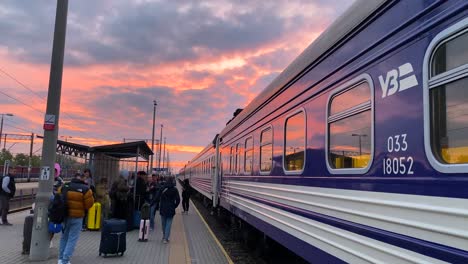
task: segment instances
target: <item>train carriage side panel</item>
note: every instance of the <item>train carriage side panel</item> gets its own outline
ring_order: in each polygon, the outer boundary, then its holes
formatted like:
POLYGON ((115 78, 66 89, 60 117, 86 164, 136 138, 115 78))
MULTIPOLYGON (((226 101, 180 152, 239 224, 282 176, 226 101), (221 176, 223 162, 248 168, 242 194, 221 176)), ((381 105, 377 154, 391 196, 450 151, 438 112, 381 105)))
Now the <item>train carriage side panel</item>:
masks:
MULTIPOLYGON (((221 205, 306 259, 330 263, 364 263, 380 261, 387 263, 429 262, 434 263, 464 263, 468 261, 468 234, 464 226, 468 219, 467 200, 467 171, 457 164, 458 172, 435 171, 427 157, 424 126, 428 121, 423 118, 425 108, 423 95, 427 93, 422 85, 427 81, 423 74, 428 64, 424 61, 430 42, 444 30, 459 23, 461 30, 468 27, 466 1, 389 1, 347 36, 346 42, 334 47, 304 74, 285 89, 268 99, 255 111, 244 113, 247 117, 222 131, 224 163, 232 164, 234 159, 230 148, 235 147, 249 136, 260 138, 262 129, 270 125, 273 131, 273 168, 269 174, 259 173, 260 152, 258 145, 254 150, 254 175, 244 175, 224 164, 222 182, 221 205), (288 120, 300 109, 305 113, 306 139, 305 168, 297 173, 285 173, 284 163, 285 133, 288 120), (368 100, 358 101, 349 96, 364 82, 368 100), (348 107, 332 109, 335 100, 348 107), (352 119, 368 111, 366 118, 352 119), (363 127, 362 120, 370 120, 363 127)), ((461 69, 452 77, 448 81, 466 78, 466 71, 461 69)), ((434 78, 433 85, 445 78, 434 78)))

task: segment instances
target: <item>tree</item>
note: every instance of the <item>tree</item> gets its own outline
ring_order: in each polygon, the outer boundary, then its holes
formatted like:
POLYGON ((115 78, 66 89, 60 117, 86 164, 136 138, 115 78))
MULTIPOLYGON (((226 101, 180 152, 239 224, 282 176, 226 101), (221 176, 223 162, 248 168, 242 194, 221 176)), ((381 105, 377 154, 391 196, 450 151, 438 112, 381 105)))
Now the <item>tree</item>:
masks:
POLYGON ((2 149, 2 151, 0 153, 0 165, 4 165, 5 161, 8 160, 12 161, 13 159, 13 155, 8 150, 4 149, 2 149))
POLYGON ((22 153, 18 153, 14 158, 13 162, 15 165, 16 166, 28 166, 29 164, 29 157, 22 153))
POLYGON ((40 167, 41 165, 41 157, 37 155, 33 155, 31 161, 31 166, 34 167, 40 167))

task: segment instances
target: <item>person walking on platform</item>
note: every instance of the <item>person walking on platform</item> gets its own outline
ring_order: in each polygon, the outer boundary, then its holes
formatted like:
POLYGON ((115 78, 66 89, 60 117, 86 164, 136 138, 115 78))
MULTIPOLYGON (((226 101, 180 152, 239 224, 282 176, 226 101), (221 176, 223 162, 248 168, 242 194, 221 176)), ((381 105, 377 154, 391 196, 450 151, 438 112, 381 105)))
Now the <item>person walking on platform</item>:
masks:
MULTIPOLYGON (((88 168, 86 168, 83 172, 83 180, 86 185, 92 190, 94 196, 93 197, 95 200, 96 198, 96 190, 94 184, 93 178, 92 177, 91 170, 88 168)), ((88 212, 86 209, 85 214, 85 215, 83 218, 82 231, 84 231, 88 230, 87 227, 86 223, 87 223, 88 212)))
POLYGON ((129 189, 127 182, 128 176, 128 171, 122 170, 119 177, 112 183, 111 189, 109 194, 111 201, 111 217, 120 219, 127 220, 128 205, 128 201, 127 201, 129 189))
POLYGON ((14 178, 15 170, 14 168, 10 168, 8 174, 3 177, 1 182, 0 199, 0 208, 2 221, 2 225, 8 225, 8 226, 12 225, 12 224, 8 222, 7 217, 9 209, 9 205, 10 199, 14 197, 16 189, 15 179, 14 178))
POLYGON ((182 187, 183 188, 182 195, 182 201, 183 213, 188 214, 189 208, 189 204, 191 193, 192 192, 191 187, 189 183, 189 179, 185 179, 183 182, 182 187))
POLYGON ((150 230, 154 230, 154 221, 157 208, 158 210, 157 204, 154 203, 155 198, 161 186, 160 185, 158 181, 158 178, 156 174, 152 174, 152 178, 150 184, 149 182, 148 191, 150 203, 150 230))
POLYGON ((136 185, 136 189, 135 206, 135 210, 140 211, 142 206, 145 201, 146 197, 146 181, 147 173, 144 171, 138 171, 137 174, 136 185))
POLYGON ((60 242, 59 257, 58 264, 69 264, 79 237, 85 211, 92 207, 94 202, 93 193, 89 187, 83 180, 80 174, 76 174, 74 179, 72 179, 70 183, 65 183, 58 193, 64 193, 68 211, 67 217, 64 223, 65 227, 62 234, 60 242))
POLYGON ((171 176, 167 176, 165 180, 165 184, 160 190, 157 195, 155 199, 155 203, 159 204, 160 213, 161 217, 162 224, 163 240, 162 240, 165 244, 169 242, 169 240, 171 229, 172 221, 175 214, 175 210, 178 206, 180 202, 180 196, 178 191, 175 185, 175 179, 171 176))
MULTIPOLYGON (((51 203, 52 202, 56 193, 57 193, 59 189, 63 186, 64 182, 63 178, 59 175, 61 175, 61 168, 59 164, 55 162, 54 167, 55 168, 54 175, 54 179, 53 192, 50 198, 51 203)), ((54 236, 54 234, 53 232, 49 232, 50 248, 53 248, 53 244, 52 240, 54 236)))
POLYGON ((63 185, 64 181, 62 177, 60 176, 61 172, 61 168, 59 164, 57 163, 54 164, 55 169, 54 180, 53 191, 54 195, 62 185, 63 185))
POLYGON ((102 178, 98 184, 96 186, 95 198, 97 202, 101 203, 102 207, 102 219, 105 220, 109 218, 108 215, 109 215, 110 203, 107 181, 107 178, 102 178))

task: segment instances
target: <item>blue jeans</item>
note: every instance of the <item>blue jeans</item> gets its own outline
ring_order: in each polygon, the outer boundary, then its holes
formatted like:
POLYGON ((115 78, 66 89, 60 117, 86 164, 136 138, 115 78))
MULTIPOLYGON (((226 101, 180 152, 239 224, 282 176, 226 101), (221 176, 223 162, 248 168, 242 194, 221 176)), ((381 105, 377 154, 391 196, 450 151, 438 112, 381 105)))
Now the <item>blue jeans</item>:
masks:
POLYGON ((154 229, 155 216, 156 210, 156 205, 152 205, 154 206, 151 206, 150 211, 150 228, 153 229, 154 229))
POLYGON ((166 216, 161 215, 162 228, 163 234, 163 239, 169 240, 171 229, 172 222, 173 218, 173 216, 168 217, 166 216))
POLYGON ((65 222, 65 228, 62 234, 60 242, 59 256, 59 260, 61 260, 64 262, 68 262, 72 256, 76 245, 80 235, 82 226, 83 218, 68 218, 65 222))

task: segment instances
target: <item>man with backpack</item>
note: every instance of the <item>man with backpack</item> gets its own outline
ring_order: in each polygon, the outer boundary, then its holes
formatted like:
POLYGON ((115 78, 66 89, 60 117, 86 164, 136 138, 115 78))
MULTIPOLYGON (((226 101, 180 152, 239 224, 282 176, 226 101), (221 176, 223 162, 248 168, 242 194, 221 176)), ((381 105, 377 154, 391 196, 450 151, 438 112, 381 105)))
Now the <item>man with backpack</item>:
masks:
POLYGON ((176 186, 174 177, 170 176, 167 176, 164 185, 160 189, 154 200, 154 204, 160 205, 159 206, 161 218, 163 237, 162 242, 166 245, 169 241, 171 229, 172 221, 175 214, 175 210, 178 206, 180 202, 180 196, 176 186))
POLYGON ((58 264, 69 264, 81 231, 83 219, 86 210, 90 209, 94 203, 93 193, 87 184, 83 180, 81 174, 76 174, 74 179, 69 183, 64 184, 62 188, 58 191, 60 195, 61 193, 65 203, 67 214, 64 223, 64 229, 60 240, 59 259, 58 264))
POLYGON ((8 222, 7 217, 9 209, 9 203, 10 199, 14 197, 16 189, 16 186, 13 174, 15 174, 15 170, 14 168, 10 168, 8 173, 6 174, 8 175, 3 176, 1 181, 0 200, 0 208, 2 221, 2 225, 12 225, 12 224, 8 222))

